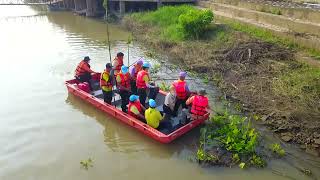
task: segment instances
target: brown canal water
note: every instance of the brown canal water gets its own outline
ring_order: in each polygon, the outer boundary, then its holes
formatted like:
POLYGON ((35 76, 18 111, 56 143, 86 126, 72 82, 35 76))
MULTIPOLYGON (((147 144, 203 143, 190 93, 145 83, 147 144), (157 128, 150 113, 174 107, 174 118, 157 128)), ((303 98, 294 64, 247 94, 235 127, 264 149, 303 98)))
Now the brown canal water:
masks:
MULTIPOLYGON (((296 167, 302 167, 310 169, 319 178, 320 160, 308 155, 288 145, 286 149, 290 154, 284 159, 270 161, 268 168, 241 170, 239 168, 201 167, 197 164, 189 161, 189 157, 193 155, 195 147, 199 134, 199 129, 196 129, 169 145, 160 144, 144 136, 138 132, 99 111, 75 97, 67 93, 64 81, 72 78, 75 67, 83 56, 88 55, 92 58, 91 67, 97 71, 102 71, 104 64, 109 60, 105 42, 106 38, 106 25, 101 21, 75 16, 67 12, 48 12, 26 6, 0 6, 0 46, 2 70, 0 72, 1 79, 0 102, 0 180, 95 180, 110 179, 115 180, 170 179, 197 180, 240 179, 311 179, 299 171, 296 167), (87 170, 82 169, 79 162, 89 158, 93 158, 93 166, 87 170)), ((119 51, 127 51, 126 41, 129 33, 111 25, 112 55, 119 51)), ((146 48, 138 44, 134 43, 130 50, 130 59, 136 59, 144 55, 146 48)), ((279 141, 261 127, 262 132, 270 142, 279 141)), ((193 89, 203 85, 199 80, 193 83, 193 89)), ((212 89, 214 97, 216 91, 212 89)))

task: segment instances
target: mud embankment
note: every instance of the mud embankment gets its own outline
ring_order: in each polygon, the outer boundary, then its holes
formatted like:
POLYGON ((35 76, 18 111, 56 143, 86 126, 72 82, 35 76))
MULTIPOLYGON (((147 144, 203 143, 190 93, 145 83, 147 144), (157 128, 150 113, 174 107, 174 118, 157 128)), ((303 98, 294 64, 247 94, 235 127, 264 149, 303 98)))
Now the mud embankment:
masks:
MULTIPOLYGON (((216 25, 214 29, 223 29, 218 33, 214 30, 208 33, 208 38, 203 40, 195 41, 170 42, 160 38, 159 33, 156 28, 139 23, 129 16, 124 18, 123 23, 126 28, 133 32, 137 39, 146 44, 146 46, 161 52, 169 57, 171 61, 183 67, 190 72, 196 73, 201 76, 215 83, 225 94, 230 99, 242 105, 241 110, 252 115, 257 115, 259 123, 267 125, 285 141, 298 143, 303 148, 315 155, 319 155, 320 151, 320 93, 313 93, 311 100, 302 100, 276 91, 277 85, 285 82, 280 78, 288 73, 302 71, 305 66, 295 60, 295 53, 288 49, 272 44, 256 40, 243 33, 237 32, 232 32, 222 25, 216 25)), ((320 79, 315 79, 315 81, 320 83, 320 79)))

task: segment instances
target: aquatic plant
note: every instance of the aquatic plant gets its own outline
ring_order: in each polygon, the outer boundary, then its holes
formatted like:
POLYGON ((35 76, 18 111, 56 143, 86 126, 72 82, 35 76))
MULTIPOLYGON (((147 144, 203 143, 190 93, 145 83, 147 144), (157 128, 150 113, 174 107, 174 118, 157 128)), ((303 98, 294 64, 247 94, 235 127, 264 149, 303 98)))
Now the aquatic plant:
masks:
POLYGON ((164 81, 163 81, 158 85, 160 89, 161 90, 167 92, 170 90, 170 85, 169 85, 164 81))
POLYGON ((152 74, 156 74, 160 71, 161 65, 157 63, 158 64, 153 64, 151 69, 150 70, 151 75, 152 74))
POLYGON ((80 161, 81 167, 87 170, 91 167, 93 167, 93 160, 90 158, 86 159, 88 160, 82 160, 80 161))
POLYGON ((285 150, 279 145, 281 144, 275 143, 274 143, 270 145, 270 150, 275 153, 281 157, 285 155, 285 150))
POLYGON ((251 159, 250 161, 251 165, 255 166, 256 167, 261 167, 259 168, 265 167, 266 163, 262 158, 254 154, 251 159))
MULTIPOLYGON (((242 117, 238 115, 231 115, 227 110, 223 113, 214 115, 210 120, 212 123, 201 129, 200 144, 199 149, 202 149, 198 152, 205 152, 207 147, 216 149, 210 152, 221 151, 217 150, 223 148, 228 153, 221 153, 224 154, 232 154, 228 157, 232 162, 232 164, 227 164, 225 165, 239 164, 239 168, 244 168, 248 166, 263 167, 266 165, 265 161, 257 155, 256 148, 258 144, 258 134, 255 129, 251 127, 251 123, 246 117, 242 117), (216 145, 211 146, 216 143, 219 145, 217 149, 216 145)), ((226 159, 220 157, 216 155, 214 161, 221 159, 226 159)), ((198 154, 199 159, 203 158, 202 154, 198 154)), ((209 155, 215 155, 213 152, 209 155)), ((221 164, 226 163, 224 162, 220 162, 221 164)))

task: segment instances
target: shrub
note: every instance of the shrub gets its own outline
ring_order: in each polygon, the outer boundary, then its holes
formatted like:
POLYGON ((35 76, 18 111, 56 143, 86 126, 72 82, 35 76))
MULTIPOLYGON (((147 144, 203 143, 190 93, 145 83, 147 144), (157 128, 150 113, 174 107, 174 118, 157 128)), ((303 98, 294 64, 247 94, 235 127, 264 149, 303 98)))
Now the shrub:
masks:
POLYGON ((182 28, 185 36, 187 38, 194 38, 198 39, 200 35, 201 34, 207 29, 208 25, 212 22, 213 18, 213 14, 212 11, 208 10, 199 10, 193 9, 191 10, 190 10, 186 13, 180 15, 178 20, 179 24, 182 28))
POLYGON ((145 25, 154 26, 160 31, 160 35, 162 39, 169 40, 174 42, 192 38, 199 38, 202 33, 206 30, 213 19, 213 15, 212 11, 206 10, 201 10, 189 5, 183 5, 181 6, 166 6, 162 7, 155 11, 150 12, 134 13, 130 16, 135 20, 145 25))
POLYGON ((281 144, 275 143, 274 143, 270 145, 270 150, 275 153, 279 155, 280 156, 284 156, 285 154, 285 150, 279 145, 281 144))

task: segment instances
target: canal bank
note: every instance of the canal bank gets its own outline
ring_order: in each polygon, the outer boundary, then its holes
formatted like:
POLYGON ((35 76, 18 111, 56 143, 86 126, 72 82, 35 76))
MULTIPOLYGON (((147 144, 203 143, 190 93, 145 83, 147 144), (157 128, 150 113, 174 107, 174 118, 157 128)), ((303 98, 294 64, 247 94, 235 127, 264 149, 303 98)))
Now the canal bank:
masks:
MULTIPOLYGON (((319 68, 307 65, 298 61, 296 55, 296 50, 280 45, 276 42, 265 42, 263 38, 257 39, 249 33, 244 33, 230 26, 223 24, 212 24, 207 32, 198 40, 182 40, 170 39, 172 34, 168 35, 168 31, 173 29, 166 29, 165 22, 165 17, 157 22, 153 18, 161 15, 154 12, 154 17, 152 13, 141 13, 126 16, 124 19, 124 25, 131 31, 133 31, 138 40, 170 57, 171 61, 199 77, 203 77, 204 81, 214 82, 224 92, 226 97, 231 100, 238 106, 240 111, 247 112, 252 116, 256 116, 259 124, 264 124, 279 135, 282 140, 288 142, 293 142, 301 145, 301 148, 316 156, 320 155, 319 154, 320 118, 319 107, 320 107, 319 68)), ((257 33, 265 33, 257 28, 257 33)))

